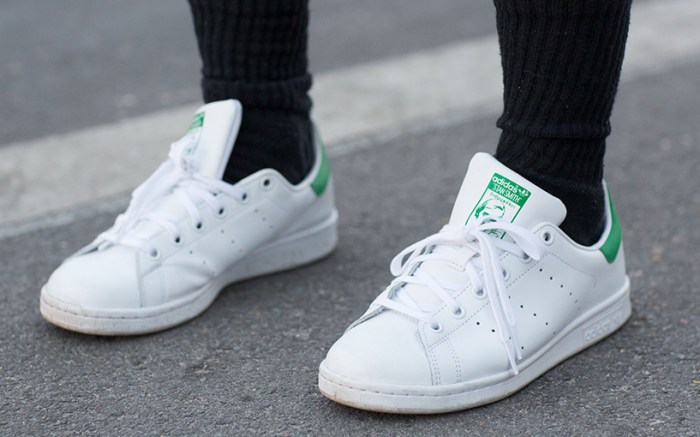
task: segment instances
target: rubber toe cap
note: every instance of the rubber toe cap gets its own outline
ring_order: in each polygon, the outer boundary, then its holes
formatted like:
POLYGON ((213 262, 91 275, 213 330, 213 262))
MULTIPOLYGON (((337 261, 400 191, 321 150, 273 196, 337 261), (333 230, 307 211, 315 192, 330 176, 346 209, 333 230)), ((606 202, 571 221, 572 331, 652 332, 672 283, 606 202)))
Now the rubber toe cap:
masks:
POLYGON ((340 376, 353 379, 363 383, 371 383, 418 386, 423 385, 432 385, 432 375, 424 347, 418 331, 416 322, 392 311, 385 311, 346 332, 330 349, 324 364, 332 372, 340 376))
POLYGON ((103 251, 94 252, 68 259, 54 271, 44 288, 44 292, 48 293, 51 297, 67 304, 83 308, 106 310, 134 308, 140 307, 140 295, 138 286, 135 256, 133 250, 116 246, 103 251))

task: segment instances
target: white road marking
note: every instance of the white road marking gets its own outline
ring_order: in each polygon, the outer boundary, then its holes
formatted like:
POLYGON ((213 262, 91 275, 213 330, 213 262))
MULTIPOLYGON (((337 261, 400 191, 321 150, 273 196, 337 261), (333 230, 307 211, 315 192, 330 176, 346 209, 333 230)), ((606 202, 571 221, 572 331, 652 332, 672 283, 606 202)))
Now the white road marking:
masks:
MULTIPOLYGON (((333 156, 384 142, 393 137, 433 126, 467 121, 478 116, 495 115, 500 107, 502 84, 496 35, 484 37, 317 76, 313 92, 316 117, 333 156)), ((0 237, 24 232, 39 227, 70 222, 71 211, 25 223, 18 222, 53 211, 69 209, 101 199, 122 195, 143 180, 164 158, 169 143, 181 135, 197 105, 193 104, 85 130, 0 147, 0 183, 4 187, 0 198, 0 237)), ((697 61, 700 53, 700 3, 696 0, 666 0, 655 2, 644 2, 634 7, 630 37, 623 74, 623 80, 665 70, 684 63, 697 61)))

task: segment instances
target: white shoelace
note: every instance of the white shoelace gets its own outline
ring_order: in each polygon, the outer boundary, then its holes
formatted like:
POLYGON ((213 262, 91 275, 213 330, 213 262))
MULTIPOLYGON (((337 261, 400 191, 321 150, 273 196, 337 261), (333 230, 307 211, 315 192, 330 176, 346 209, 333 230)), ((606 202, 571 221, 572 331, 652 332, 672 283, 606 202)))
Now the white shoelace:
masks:
POLYGON ((460 284, 450 283, 436 279, 419 266, 426 261, 438 261, 449 262, 457 260, 466 260, 465 270, 476 291, 486 292, 494 317, 512 369, 518 375, 517 359, 522 359, 513 310, 507 293, 500 255, 507 251, 523 259, 532 258, 538 261, 545 254, 545 248, 538 238, 529 230, 511 223, 486 218, 481 222, 464 226, 446 225, 438 233, 428 237, 404 249, 391 262, 391 272, 396 277, 389 287, 392 291, 380 297, 376 303, 384 307, 401 313, 426 323, 434 330, 439 330, 441 326, 432 319, 435 309, 420 305, 402 288, 407 284, 415 284, 425 286, 450 308, 454 315, 461 315, 463 310, 450 292, 460 289, 460 284), (509 237, 501 239, 490 233, 494 231, 506 232, 509 237), (465 258, 464 247, 469 249, 465 258), (440 250, 433 250, 439 246, 440 250))
POLYGON ((248 196, 241 187, 228 184, 220 180, 202 175, 188 152, 193 145, 194 138, 186 136, 172 145, 167 160, 143 183, 133 191, 130 203, 126 211, 118 216, 113 227, 98 236, 97 242, 100 247, 110 244, 120 244, 141 250, 154 257, 158 255, 157 249, 148 242, 153 232, 136 231, 137 225, 145 221, 149 221, 165 229, 176 244, 181 240, 181 233, 176 224, 179 218, 171 214, 153 210, 153 206, 162 199, 170 195, 176 196, 184 207, 191 219, 192 226, 198 228, 202 226, 202 216, 194 199, 203 200, 213 211, 223 214, 225 208, 218 197, 222 192, 242 201, 248 196))

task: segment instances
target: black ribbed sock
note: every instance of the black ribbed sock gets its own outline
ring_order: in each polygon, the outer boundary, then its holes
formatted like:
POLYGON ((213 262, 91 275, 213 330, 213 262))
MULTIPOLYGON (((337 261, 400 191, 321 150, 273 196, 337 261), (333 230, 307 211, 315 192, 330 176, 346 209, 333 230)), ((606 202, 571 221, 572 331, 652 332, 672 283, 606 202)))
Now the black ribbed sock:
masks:
POLYGON ((312 79, 307 70, 308 65, 307 54, 308 0, 281 1, 277 0, 189 0, 202 61, 202 87, 205 103, 232 98, 241 101, 243 108, 241 129, 224 176, 225 182, 234 183, 260 169, 273 167, 292 183, 297 183, 305 177, 313 163, 312 126, 309 117, 311 101, 308 95, 312 79))
POLYGON ((628 29, 631 0, 494 0, 497 12, 497 24, 504 76, 504 111, 497 124, 503 130, 496 153, 498 160, 563 201, 567 208, 567 216, 561 227, 570 237, 581 244, 590 245, 599 239, 605 224, 605 208, 602 182, 605 139, 610 133, 610 117, 619 79, 628 29))

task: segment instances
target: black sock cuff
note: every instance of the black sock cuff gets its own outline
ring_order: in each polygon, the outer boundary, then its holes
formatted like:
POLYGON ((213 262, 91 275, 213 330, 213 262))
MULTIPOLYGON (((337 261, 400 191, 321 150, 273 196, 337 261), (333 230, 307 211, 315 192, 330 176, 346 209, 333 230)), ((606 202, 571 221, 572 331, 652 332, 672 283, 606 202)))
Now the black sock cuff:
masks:
POLYGON ((202 85, 205 102, 233 98, 241 100, 243 106, 276 110, 290 110, 308 114, 312 103, 307 94, 313 81, 308 71, 307 47, 309 14, 307 0, 189 0, 200 53, 203 61, 202 74, 202 85))
POLYGON ((251 82, 203 77, 202 82, 203 95, 205 103, 232 98, 240 101, 245 109, 249 108, 294 111, 308 115, 312 105, 308 92, 312 84, 312 76, 308 74, 303 76, 286 80, 259 82, 251 82))
MULTIPOLYGON (((497 149, 496 158, 505 165, 529 179, 539 177, 549 177, 552 181, 557 180, 560 185, 569 183, 579 185, 600 186, 603 176, 605 151, 606 147, 604 140, 568 140, 530 137, 509 131, 503 131, 497 149)), ((531 180, 537 184, 536 179, 531 180)))

